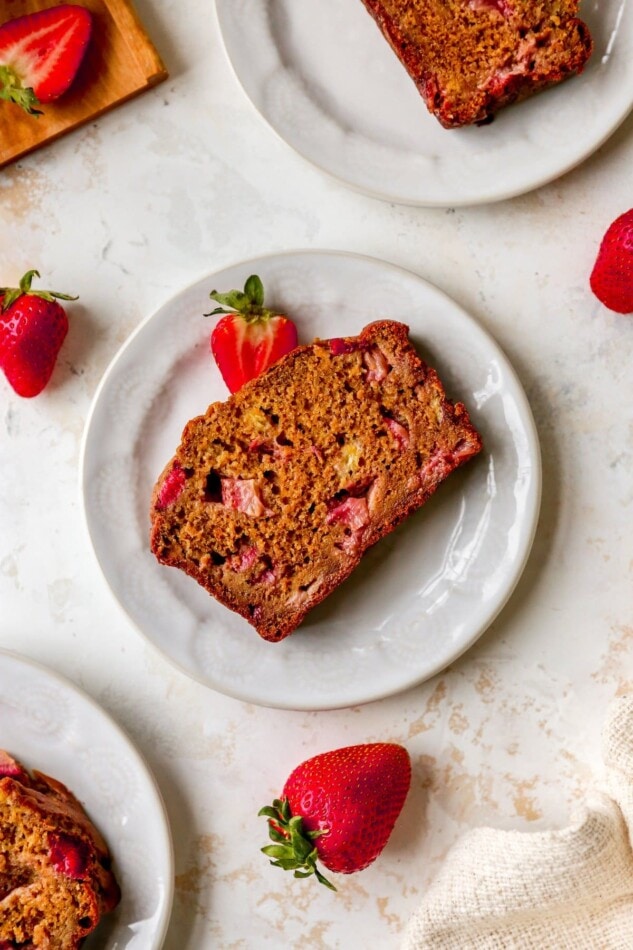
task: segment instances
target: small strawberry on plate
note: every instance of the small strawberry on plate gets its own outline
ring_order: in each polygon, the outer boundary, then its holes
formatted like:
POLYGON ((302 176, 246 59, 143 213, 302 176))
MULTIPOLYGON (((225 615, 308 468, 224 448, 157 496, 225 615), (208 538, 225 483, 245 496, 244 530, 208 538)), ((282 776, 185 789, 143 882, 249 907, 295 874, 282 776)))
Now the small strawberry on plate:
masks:
POLYGON ((68 330, 68 321, 65 309, 56 301, 61 300, 76 300, 76 297, 52 291, 31 290, 33 276, 40 276, 37 270, 30 270, 22 278, 18 288, 0 288, 0 365, 13 389, 20 396, 31 397, 40 393, 47 384, 52 374, 58 354, 68 330))
POLYGON ((37 105, 58 99, 72 84, 88 46, 92 28, 92 15, 85 7, 71 4, 64 4, 12 19, 0 26, 0 98, 16 103, 32 116, 42 114, 37 105))
POLYGON ((410 786, 411 770, 409 755, 402 746, 392 743, 369 743, 342 748, 317 755, 299 765, 287 779, 280 798, 260 810, 259 815, 268 817, 269 835, 274 843, 261 848, 274 866, 293 871, 295 877, 304 878, 313 875, 325 886, 336 889, 317 868, 317 858, 331 871, 347 874, 362 870, 375 860, 384 848, 402 808, 410 786))
POLYGON ((211 350, 225 382, 231 392, 235 393, 249 380, 260 375, 279 359, 297 346, 297 331, 293 322, 287 317, 264 307, 264 290, 262 282, 258 276, 252 275, 247 280, 243 291, 233 290, 227 293, 211 292, 210 297, 222 305, 205 316, 223 314, 211 333, 211 350))
POLYGON ((633 313, 633 209, 630 209, 615 220, 608 228, 602 241, 590 278, 590 285, 593 292, 606 307, 618 313, 625 314, 633 313))

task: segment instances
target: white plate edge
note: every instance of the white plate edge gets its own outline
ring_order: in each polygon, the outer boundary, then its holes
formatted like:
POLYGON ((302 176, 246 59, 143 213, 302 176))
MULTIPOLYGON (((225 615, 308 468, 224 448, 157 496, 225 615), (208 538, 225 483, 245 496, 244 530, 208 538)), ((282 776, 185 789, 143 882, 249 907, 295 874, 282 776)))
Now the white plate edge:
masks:
POLYGON ((170 923, 175 889, 175 857, 172 833, 165 803, 154 774, 139 750, 116 720, 88 693, 67 677, 43 663, 15 651, 0 647, 0 659, 4 656, 24 666, 32 668, 50 678, 66 690, 76 695, 99 715, 105 719, 132 759, 136 761, 154 793, 157 809, 163 817, 162 829, 169 874, 166 883, 164 909, 159 921, 160 931, 157 936, 156 950, 160 950, 164 943, 170 923))
POLYGON ((597 151, 612 136, 633 110, 633 95, 630 103, 624 107, 600 139, 593 142, 582 152, 561 168, 555 171, 544 174, 526 186, 511 188, 504 192, 449 200, 440 197, 436 200, 432 198, 418 199, 395 193, 383 192, 359 185, 318 164, 313 158, 301 151, 284 137, 266 117, 250 96, 238 74, 228 50, 221 24, 219 4, 223 0, 214 0, 215 21, 221 40, 221 45, 227 62, 238 86, 263 125, 275 135, 277 139, 325 178, 344 186, 356 193, 381 201, 411 207, 448 208, 459 208, 478 207, 494 204, 530 193, 561 178, 582 164, 597 151))
POLYGON ((447 293, 420 275, 405 267, 370 255, 328 248, 297 248, 289 250, 280 250, 225 264, 193 281, 172 294, 133 330, 111 359, 95 391, 82 435, 79 459, 79 492, 84 524, 92 553, 107 587, 122 613, 136 630, 144 642, 171 667, 186 677, 212 690, 237 701, 264 707, 292 711, 322 711, 354 707, 398 695, 431 679, 465 653, 491 625, 508 602, 524 571, 533 543, 539 519, 542 489, 542 461, 537 429, 529 402, 517 373, 502 349, 491 334, 471 315, 447 293), (104 570, 92 539, 85 502, 84 481, 87 438, 93 416, 101 393, 120 358, 142 330, 156 315, 198 284, 222 271, 237 267, 249 268, 253 265, 279 256, 300 256, 305 254, 320 256, 341 256, 383 266, 426 284, 435 293, 443 298, 465 318, 471 322, 502 359, 504 370, 514 383, 517 391, 517 399, 527 425, 526 435, 534 467, 530 489, 525 499, 531 503, 531 520, 520 551, 514 580, 489 616, 484 627, 479 627, 458 653, 454 654, 448 662, 439 661, 423 679, 416 675, 396 690, 389 689, 361 699, 342 702, 326 702, 305 704, 255 701, 251 697, 236 690, 221 690, 182 666, 153 642, 118 598, 104 570))

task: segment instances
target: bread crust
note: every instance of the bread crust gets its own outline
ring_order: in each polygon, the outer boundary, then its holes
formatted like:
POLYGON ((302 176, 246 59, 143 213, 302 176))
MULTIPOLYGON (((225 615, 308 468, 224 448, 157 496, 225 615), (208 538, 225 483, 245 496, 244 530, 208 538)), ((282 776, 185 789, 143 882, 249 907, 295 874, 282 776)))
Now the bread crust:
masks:
POLYGON ((428 500, 448 474, 482 450, 482 442, 463 404, 448 401, 436 372, 421 360, 408 340, 408 327, 394 321, 378 321, 364 328, 358 336, 300 346, 225 402, 212 404, 205 415, 186 424, 178 451, 160 475, 152 494, 150 547, 160 562, 184 571, 227 607, 244 617, 265 640, 278 641, 295 631, 311 609, 338 587, 357 567, 365 552, 428 500), (242 491, 247 482, 250 496, 261 483, 261 496, 249 498, 250 516, 242 510, 226 510, 227 499, 236 485, 242 491), (206 470, 221 471, 223 496, 210 497, 207 474, 206 501, 199 501, 206 470), (249 423, 263 405, 270 430, 263 424, 264 445, 254 447, 249 423), (240 523, 231 537, 247 532, 249 545, 232 550, 225 537, 233 528, 231 517, 240 523), (212 452, 214 442, 230 439, 234 452, 212 452), (182 494, 172 501, 169 478, 183 483, 182 494), (297 405, 308 390, 313 393, 309 410, 297 405), (321 399, 324 424, 313 404, 321 399), (342 400, 346 409, 341 413, 332 408, 342 400), (341 422, 349 421, 350 429, 340 433, 341 422), (309 565, 298 564, 304 552, 309 565), (250 456, 262 452, 262 463, 250 456))

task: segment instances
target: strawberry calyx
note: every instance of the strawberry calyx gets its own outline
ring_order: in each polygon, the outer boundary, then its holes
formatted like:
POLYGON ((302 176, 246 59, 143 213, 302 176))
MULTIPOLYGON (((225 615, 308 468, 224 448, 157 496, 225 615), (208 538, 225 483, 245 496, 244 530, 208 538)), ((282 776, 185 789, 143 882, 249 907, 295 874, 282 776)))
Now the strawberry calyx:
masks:
POLYGON ((302 817, 298 815, 292 816, 288 799, 274 799, 272 806, 265 806, 257 814, 268 818, 269 836, 274 843, 263 847, 260 850, 271 859, 270 865, 287 870, 293 870, 295 878, 305 878, 314 875, 320 883, 332 890, 336 890, 335 886, 321 873, 316 864, 318 854, 314 843, 314 839, 328 832, 324 830, 307 831, 304 827, 302 817))
POLYGON ((68 295, 54 291, 46 290, 32 290, 31 287, 33 277, 39 278, 41 274, 36 270, 28 270, 20 280, 18 288, 4 288, 0 287, 0 313, 5 312, 23 295, 27 295, 36 296, 46 301, 51 302, 55 300, 64 300, 69 301, 78 300, 77 296, 68 295))
POLYGON ((42 111, 35 107, 41 104, 32 87, 25 87, 22 82, 19 76, 11 66, 0 64, 0 100, 12 102, 18 105, 27 113, 36 117, 42 115, 42 111))
POLYGON ((233 290, 226 293, 221 293, 215 290, 210 293, 209 297, 222 305, 203 315, 210 316, 221 314, 239 314, 247 323, 266 322, 276 315, 274 311, 264 307, 264 290, 262 280, 256 275, 252 275, 246 280, 243 291, 233 290))

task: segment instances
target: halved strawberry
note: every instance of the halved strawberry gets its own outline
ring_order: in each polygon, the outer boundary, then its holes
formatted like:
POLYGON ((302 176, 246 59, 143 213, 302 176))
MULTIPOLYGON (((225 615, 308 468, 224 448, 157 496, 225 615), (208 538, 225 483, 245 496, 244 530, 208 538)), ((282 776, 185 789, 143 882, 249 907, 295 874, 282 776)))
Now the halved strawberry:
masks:
POLYGON ((69 4, 62 4, 45 10, 15 18, 0 26, 0 98, 16 103, 31 115, 39 115, 38 105, 58 98, 69 88, 75 77, 87 48, 92 28, 92 16, 85 7, 69 4))
POLYGON ((211 350, 225 382, 231 393, 237 392, 247 381, 258 376, 279 359, 297 346, 297 331, 293 322, 285 316, 264 307, 264 288, 259 276, 253 275, 246 280, 244 291, 235 290, 225 293, 211 292, 210 297, 222 305, 205 316, 224 314, 211 333, 211 350))

